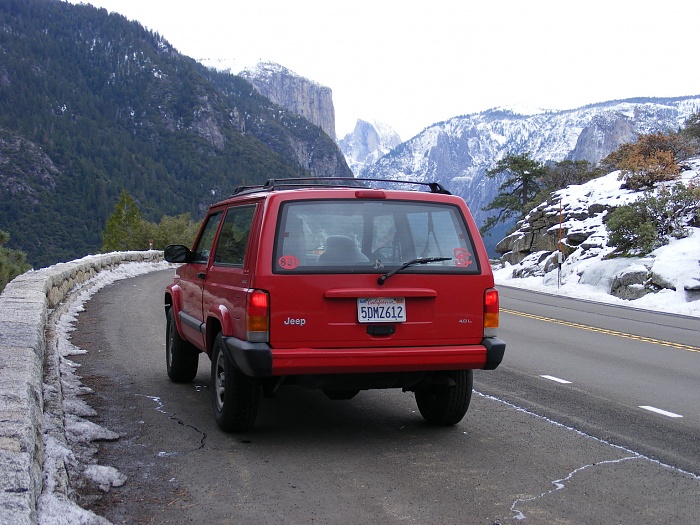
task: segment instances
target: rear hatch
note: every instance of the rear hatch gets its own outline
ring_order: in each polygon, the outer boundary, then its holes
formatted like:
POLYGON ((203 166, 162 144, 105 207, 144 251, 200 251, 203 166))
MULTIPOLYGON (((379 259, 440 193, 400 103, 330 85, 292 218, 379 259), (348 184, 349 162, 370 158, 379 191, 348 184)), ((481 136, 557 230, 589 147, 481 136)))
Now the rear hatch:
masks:
POLYGON ((275 241, 268 257, 261 257, 262 265, 272 265, 272 275, 263 280, 270 294, 270 342, 273 348, 331 348, 462 345, 480 343, 483 337, 484 292, 494 284, 481 240, 462 201, 456 197, 408 192, 335 190, 323 192, 325 198, 306 198, 302 200, 285 200, 272 207, 276 212, 275 241))

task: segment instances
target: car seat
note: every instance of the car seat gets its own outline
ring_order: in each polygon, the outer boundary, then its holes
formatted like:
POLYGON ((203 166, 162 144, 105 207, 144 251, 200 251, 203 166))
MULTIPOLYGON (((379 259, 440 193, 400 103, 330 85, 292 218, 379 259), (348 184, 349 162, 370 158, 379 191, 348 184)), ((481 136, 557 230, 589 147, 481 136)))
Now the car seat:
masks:
POLYGON ((358 248, 354 241, 350 237, 339 235, 333 235, 326 238, 325 245, 325 250, 318 258, 318 263, 324 265, 338 265, 352 263, 370 262, 368 258, 358 248))

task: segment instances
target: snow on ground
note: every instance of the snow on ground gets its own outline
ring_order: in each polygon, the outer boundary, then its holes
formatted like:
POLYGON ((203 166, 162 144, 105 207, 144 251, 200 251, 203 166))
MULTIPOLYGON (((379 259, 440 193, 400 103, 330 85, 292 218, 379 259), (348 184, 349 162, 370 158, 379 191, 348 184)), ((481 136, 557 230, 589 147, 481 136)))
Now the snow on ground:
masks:
MULTIPOLYGON (((38 506, 38 525, 110 525, 109 521, 79 506, 67 497, 65 483, 60 471, 63 464, 69 471, 76 472, 105 491, 123 485, 127 478, 115 468, 96 464, 92 457, 97 449, 90 443, 95 440, 116 440, 120 435, 83 418, 97 414, 80 396, 92 391, 82 385, 77 372, 79 365, 69 360, 70 356, 86 352, 70 343, 70 334, 74 329, 78 314, 84 310, 84 304, 98 291, 108 284, 154 271, 167 269, 172 267, 168 262, 155 263, 126 263, 108 271, 103 271, 85 283, 67 298, 66 310, 55 321, 56 339, 60 363, 61 387, 63 399, 64 420, 66 441, 57 438, 55 421, 45 414, 44 455, 44 485, 38 506)), ((50 385, 45 385, 45 398, 55 396, 50 385)))
MULTIPOLYGON (((682 239, 672 239, 669 244, 659 248, 643 257, 604 259, 614 250, 606 245, 608 235, 603 220, 604 213, 580 220, 571 219, 561 225, 570 232, 585 231, 591 235, 585 243, 588 247, 580 247, 565 260, 560 271, 554 270, 542 275, 543 271, 535 272, 536 276, 513 278, 513 270, 534 269, 541 254, 533 254, 517 265, 508 265, 494 271, 497 284, 522 288, 582 299, 655 311, 700 317, 700 228, 689 228, 689 236, 682 239), (675 288, 648 294, 638 300, 624 300, 610 295, 611 285, 615 277, 633 269, 650 272, 675 288)), ((572 216, 578 211, 585 215, 592 204, 618 206, 629 203, 640 197, 643 193, 620 189, 619 172, 614 172, 581 185, 570 186, 555 193, 572 216)), ((688 162, 691 168, 681 174, 680 181, 697 184, 700 177, 700 158, 688 162)), ((559 199, 555 198, 551 207, 559 207, 559 199)))
POLYGON ((580 283, 581 277, 575 272, 579 269, 573 266, 572 273, 563 274, 559 285, 557 271, 546 275, 521 278, 512 278, 513 267, 509 265, 494 272, 497 285, 509 286, 586 300, 661 312, 700 317, 700 296, 694 301, 687 301, 684 285, 695 283, 700 286, 700 228, 694 228, 692 236, 673 242, 669 245, 658 249, 652 253, 656 258, 653 264, 654 271, 663 271, 669 281, 677 283, 677 290, 663 290, 635 300, 623 300, 609 294, 610 285, 615 277, 621 270, 631 268, 640 259, 615 259, 608 261, 584 261, 587 266, 583 275, 588 282, 580 283))

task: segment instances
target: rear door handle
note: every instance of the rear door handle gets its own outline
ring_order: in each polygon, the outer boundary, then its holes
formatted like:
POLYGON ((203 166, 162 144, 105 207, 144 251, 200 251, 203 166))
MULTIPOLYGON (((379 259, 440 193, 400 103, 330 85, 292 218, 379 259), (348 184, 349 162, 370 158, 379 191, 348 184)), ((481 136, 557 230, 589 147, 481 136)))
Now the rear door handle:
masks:
POLYGON ((206 273, 204 272, 200 272, 196 274, 197 278, 199 278, 203 280, 206 278, 206 273))

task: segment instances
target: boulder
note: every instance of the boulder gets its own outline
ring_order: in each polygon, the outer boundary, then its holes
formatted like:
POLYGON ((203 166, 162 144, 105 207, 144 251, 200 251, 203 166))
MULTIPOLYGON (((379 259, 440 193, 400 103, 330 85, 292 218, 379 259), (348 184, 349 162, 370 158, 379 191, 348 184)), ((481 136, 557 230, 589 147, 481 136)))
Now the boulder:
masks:
POLYGON ((508 251, 502 255, 500 260, 502 264, 507 263, 513 265, 517 265, 525 258, 526 254, 521 252, 508 251))
POLYGON ((577 246, 581 244, 588 239, 592 232, 580 231, 575 231, 567 234, 566 239, 567 244, 571 246, 577 246))
POLYGON ((588 211, 588 216, 592 216, 608 211, 612 209, 612 207, 608 205, 599 203, 594 203, 589 206, 588 211))
POLYGON ((631 300, 638 299, 649 293, 656 292, 659 288, 654 285, 651 281, 649 268, 643 264, 634 264, 615 275, 612 281, 611 286, 610 294, 621 299, 631 300))
POLYGON ((684 288, 686 301, 691 302, 700 300, 700 279, 690 279, 685 282, 683 288, 684 288))
POLYGON ((640 298, 652 292, 652 291, 643 284, 632 283, 628 285, 622 286, 618 288, 613 288, 611 295, 619 298, 625 300, 635 300, 640 298))
POLYGON ((654 285, 661 289, 671 289, 675 291, 676 289, 675 285, 662 275, 656 272, 654 272, 652 267, 652 271, 650 273, 650 282, 654 285))

